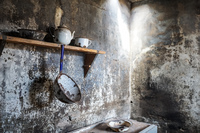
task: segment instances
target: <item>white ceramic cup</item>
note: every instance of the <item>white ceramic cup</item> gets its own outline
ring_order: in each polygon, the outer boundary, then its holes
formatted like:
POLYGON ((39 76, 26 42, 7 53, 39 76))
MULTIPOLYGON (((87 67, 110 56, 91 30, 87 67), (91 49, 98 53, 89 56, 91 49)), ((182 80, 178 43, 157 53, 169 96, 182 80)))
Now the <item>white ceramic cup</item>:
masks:
POLYGON ((89 46, 90 44, 91 46, 92 41, 87 38, 83 38, 80 37, 76 38, 75 39, 75 44, 76 46, 85 47, 85 48, 89 46))

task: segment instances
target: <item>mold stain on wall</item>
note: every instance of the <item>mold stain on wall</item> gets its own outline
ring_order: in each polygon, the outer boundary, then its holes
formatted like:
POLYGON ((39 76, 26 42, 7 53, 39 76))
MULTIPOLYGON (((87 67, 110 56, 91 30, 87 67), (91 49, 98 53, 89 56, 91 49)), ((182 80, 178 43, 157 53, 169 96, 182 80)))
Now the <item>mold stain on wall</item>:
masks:
POLYGON ((200 116, 199 102, 200 96, 199 84, 198 80, 200 79, 199 72, 199 56, 199 30, 198 32, 199 15, 196 14, 195 9, 199 3, 196 1, 166 1, 156 0, 158 1, 153 1, 137 3, 133 6, 132 11, 131 34, 131 41, 133 54, 132 55, 133 62, 132 63, 132 108, 131 117, 138 120, 157 124, 159 128, 159 132, 199 132, 200 130, 199 124, 200 116))

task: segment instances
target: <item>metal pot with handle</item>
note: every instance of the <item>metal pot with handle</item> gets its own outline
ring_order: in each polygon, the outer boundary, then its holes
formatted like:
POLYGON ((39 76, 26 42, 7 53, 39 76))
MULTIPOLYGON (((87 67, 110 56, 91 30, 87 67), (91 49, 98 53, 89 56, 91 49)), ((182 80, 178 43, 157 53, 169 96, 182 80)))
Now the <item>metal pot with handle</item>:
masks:
MULTIPOLYGON (((64 47, 63 43, 61 46, 61 50, 60 67, 60 72, 56 78, 54 85, 54 89, 55 95, 59 100, 65 103, 69 103, 69 104, 77 102, 81 100, 81 92, 78 86, 74 80, 69 76, 66 74, 62 73, 63 65, 64 48, 64 47)), ((72 38, 71 37, 70 41, 67 42, 69 43, 65 43, 65 45, 69 45, 67 44, 70 43, 70 42, 72 38)))

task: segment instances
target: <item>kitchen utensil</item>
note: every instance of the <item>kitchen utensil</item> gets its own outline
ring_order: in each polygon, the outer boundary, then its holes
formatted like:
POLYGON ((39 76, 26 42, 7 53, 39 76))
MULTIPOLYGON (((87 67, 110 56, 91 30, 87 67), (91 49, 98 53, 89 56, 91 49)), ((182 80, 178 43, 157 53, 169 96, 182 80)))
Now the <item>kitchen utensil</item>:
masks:
POLYGON ((59 100, 65 103, 70 103, 68 104, 74 103, 80 101, 81 97, 81 92, 78 86, 74 80, 69 76, 63 73, 62 74, 63 64, 64 47, 64 45, 61 45, 61 50, 60 67, 60 72, 56 79, 54 86, 55 95, 59 100))
POLYGON ((43 40, 44 38, 47 34, 47 32, 37 30, 23 29, 18 29, 20 37, 30 39, 39 40, 43 40))
POLYGON ((67 27, 63 26, 59 26, 56 30, 54 27, 54 34, 53 35, 51 30, 53 27, 51 27, 49 31, 50 31, 50 33, 52 36, 54 40, 54 42, 58 42, 58 43, 66 45, 70 44, 70 43, 74 36, 75 31, 74 30, 72 34, 71 32, 67 27))
POLYGON ((114 131, 117 132, 124 132, 128 131, 130 127, 132 124, 132 123, 126 120, 112 120, 108 122, 107 125, 109 127, 114 131))
POLYGON ((89 46, 90 44, 91 46, 92 41, 87 38, 78 37, 76 38, 75 39, 75 44, 76 46, 85 47, 85 48, 89 46))

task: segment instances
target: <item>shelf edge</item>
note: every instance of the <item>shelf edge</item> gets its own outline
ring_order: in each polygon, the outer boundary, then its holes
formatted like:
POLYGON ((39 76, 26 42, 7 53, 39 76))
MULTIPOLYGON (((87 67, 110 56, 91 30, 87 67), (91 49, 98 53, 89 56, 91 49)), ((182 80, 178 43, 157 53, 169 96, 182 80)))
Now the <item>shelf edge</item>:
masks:
MULTIPOLYGON (((58 48, 60 48, 60 44, 55 43, 47 42, 36 40, 22 38, 9 36, 4 35, 0 34, 0 40, 5 40, 6 42, 13 43, 18 43, 30 45, 45 47, 58 48)), ((65 50, 76 51, 80 52, 84 52, 94 54, 104 54, 107 52, 103 51, 100 51, 92 49, 83 48, 74 46, 71 46, 65 45, 65 50)))

